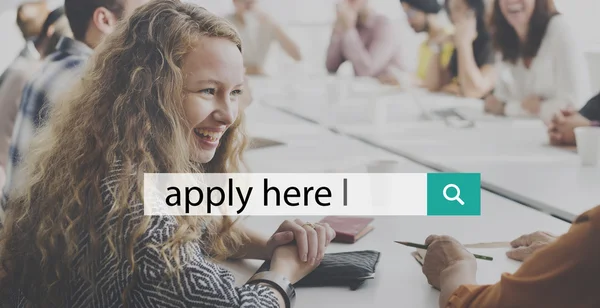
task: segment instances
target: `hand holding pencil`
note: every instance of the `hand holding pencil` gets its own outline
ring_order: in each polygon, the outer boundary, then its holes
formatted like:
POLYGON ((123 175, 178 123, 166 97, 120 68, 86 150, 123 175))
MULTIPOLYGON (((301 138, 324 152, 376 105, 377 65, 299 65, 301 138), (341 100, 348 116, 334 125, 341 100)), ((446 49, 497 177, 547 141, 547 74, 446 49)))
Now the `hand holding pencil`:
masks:
MULTIPOLYGON (((428 245, 419 244, 415 243, 405 242, 399 241, 395 241, 396 243, 410 247, 427 250, 428 249, 428 245)), ((486 256, 477 254, 473 254, 474 257, 478 259, 489 261, 493 261, 493 257, 486 256)))
POLYGON ((475 282, 475 275, 477 267, 476 257, 465 248, 462 244, 452 237, 446 236, 431 235, 425 241, 425 246, 427 249, 427 255, 425 258, 422 269, 430 284, 435 288, 440 289, 442 282, 442 273, 449 269, 460 274, 464 281, 470 281, 475 282))

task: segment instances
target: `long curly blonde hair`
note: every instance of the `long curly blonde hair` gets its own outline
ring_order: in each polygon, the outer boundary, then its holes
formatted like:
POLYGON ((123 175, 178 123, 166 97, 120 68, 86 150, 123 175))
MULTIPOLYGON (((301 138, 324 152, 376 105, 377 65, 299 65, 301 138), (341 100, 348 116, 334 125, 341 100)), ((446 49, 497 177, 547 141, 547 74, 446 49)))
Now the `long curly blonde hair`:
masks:
MULTIPOLYGON (((132 199, 143 200, 143 173, 197 173, 201 172, 232 173, 242 169, 242 154, 246 145, 242 113, 223 137, 214 158, 208 164, 200 165, 191 161, 189 145, 192 135, 186 123, 182 104, 184 97, 182 62, 195 42, 203 37, 218 37, 227 39, 236 44, 241 53, 241 39, 229 23, 200 7, 174 0, 157 0, 140 8, 105 41, 91 60, 83 76, 71 92, 52 109, 49 122, 35 139, 24 163, 26 175, 25 185, 11 193, 5 224, 0 240, 0 259, 4 275, 0 281, 0 288, 4 299, 21 291, 32 306, 60 306, 68 287, 67 282, 74 273, 91 278, 91 265, 101 257, 101 244, 108 242, 112 253, 125 255, 135 272, 134 251, 135 242, 149 227, 150 217, 138 215, 135 232, 122 234, 125 216, 133 211, 129 205, 132 199), (103 203, 101 185, 117 161, 123 170, 113 185, 117 188, 111 204, 103 203), (79 268, 73 268, 75 256, 83 255, 85 260, 79 268), (89 238, 88 249, 82 251, 78 245, 84 237, 89 238)), ((212 257, 223 258, 233 255, 244 237, 233 228, 234 221, 228 217, 214 222, 206 217, 176 217, 179 224, 172 238, 159 249, 174 274, 181 262, 173 253, 190 241, 202 240, 212 257)))

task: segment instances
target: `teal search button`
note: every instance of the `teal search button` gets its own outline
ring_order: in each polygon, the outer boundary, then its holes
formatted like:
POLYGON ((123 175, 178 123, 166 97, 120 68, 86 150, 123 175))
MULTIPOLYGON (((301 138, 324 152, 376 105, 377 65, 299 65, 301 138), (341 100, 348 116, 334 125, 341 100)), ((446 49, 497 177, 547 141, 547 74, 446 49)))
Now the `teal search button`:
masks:
POLYGON ((427 176, 427 216, 481 216, 481 177, 479 173, 429 173, 427 176))

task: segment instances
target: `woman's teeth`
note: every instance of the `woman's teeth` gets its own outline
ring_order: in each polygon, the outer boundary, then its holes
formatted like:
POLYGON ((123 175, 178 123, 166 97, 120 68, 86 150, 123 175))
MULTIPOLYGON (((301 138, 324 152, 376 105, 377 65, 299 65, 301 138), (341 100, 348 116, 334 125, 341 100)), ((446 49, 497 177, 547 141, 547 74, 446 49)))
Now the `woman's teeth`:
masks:
POLYGON ((508 12, 511 13, 518 13, 522 11, 523 9, 523 5, 521 4, 512 4, 508 6, 508 12))
POLYGON ((218 141, 222 136, 224 132, 216 132, 203 129, 194 128, 194 132, 197 136, 210 141, 218 141))

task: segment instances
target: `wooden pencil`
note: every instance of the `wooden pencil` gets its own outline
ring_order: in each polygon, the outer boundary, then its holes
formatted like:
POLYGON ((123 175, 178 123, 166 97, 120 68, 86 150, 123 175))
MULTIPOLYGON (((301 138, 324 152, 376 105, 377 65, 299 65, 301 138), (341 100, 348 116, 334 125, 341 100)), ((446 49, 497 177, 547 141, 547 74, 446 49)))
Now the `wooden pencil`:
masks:
MULTIPOLYGON (((410 247, 422 249, 428 249, 428 246, 426 245, 414 243, 398 241, 395 241, 396 243, 404 245, 410 247)), ((488 261, 493 261, 493 257, 485 256, 477 254, 473 254, 475 258, 488 261)))

